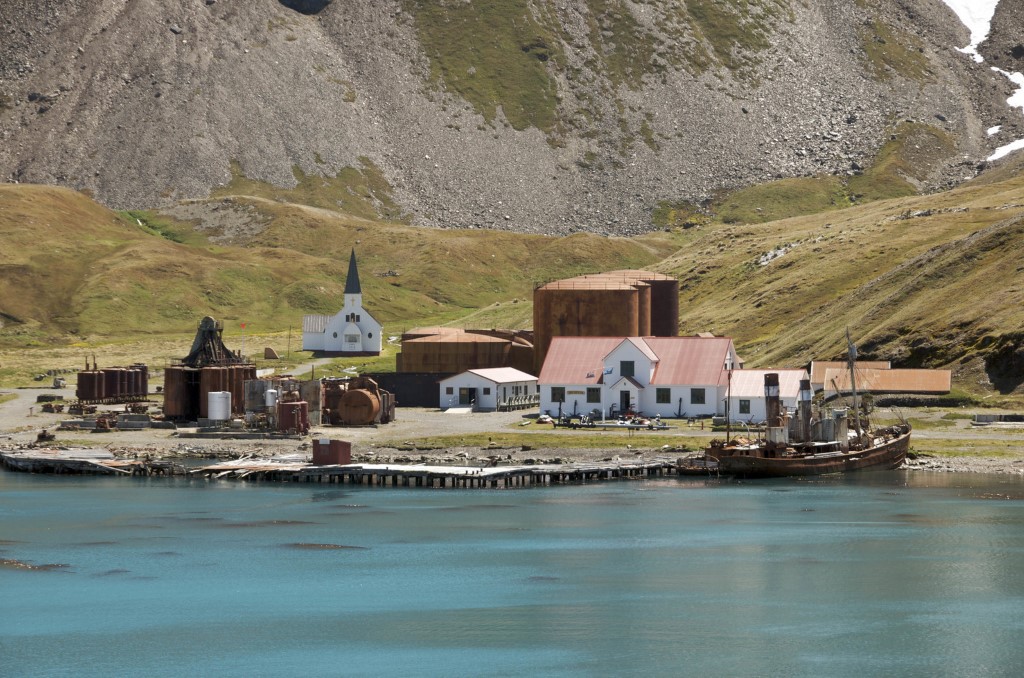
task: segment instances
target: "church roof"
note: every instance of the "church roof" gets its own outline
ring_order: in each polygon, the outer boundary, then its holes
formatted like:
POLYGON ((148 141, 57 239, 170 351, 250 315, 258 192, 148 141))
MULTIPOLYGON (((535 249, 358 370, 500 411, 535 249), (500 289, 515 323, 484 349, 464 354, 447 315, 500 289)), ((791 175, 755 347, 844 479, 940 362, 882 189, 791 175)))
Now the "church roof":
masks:
POLYGON ((347 277, 344 292, 344 294, 361 294, 361 288, 358 273, 355 254, 353 248, 351 252, 347 277))

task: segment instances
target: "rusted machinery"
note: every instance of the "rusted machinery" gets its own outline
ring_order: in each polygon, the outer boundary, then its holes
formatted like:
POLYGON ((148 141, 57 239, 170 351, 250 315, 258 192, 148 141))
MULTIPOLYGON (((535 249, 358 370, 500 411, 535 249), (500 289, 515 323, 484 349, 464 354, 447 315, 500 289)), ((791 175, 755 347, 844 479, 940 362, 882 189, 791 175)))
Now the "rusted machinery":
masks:
POLYGON ((340 378, 323 379, 323 399, 322 418, 324 423, 332 425, 360 426, 391 422, 394 418, 395 410, 395 400, 393 394, 380 388, 374 380, 367 377, 340 378))
POLYGON ((245 414, 245 381, 256 379, 256 367, 243 356, 228 349, 222 341, 223 324, 207 316, 200 321, 189 355, 164 369, 164 417, 170 420, 194 420, 208 417, 208 393, 213 392, 231 392, 232 415, 245 414))

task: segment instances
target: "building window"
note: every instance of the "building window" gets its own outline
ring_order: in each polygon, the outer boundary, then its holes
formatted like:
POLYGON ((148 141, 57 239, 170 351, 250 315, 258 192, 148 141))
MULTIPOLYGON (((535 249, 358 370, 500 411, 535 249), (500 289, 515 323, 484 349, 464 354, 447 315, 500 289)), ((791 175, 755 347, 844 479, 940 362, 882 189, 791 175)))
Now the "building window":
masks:
POLYGON ((601 389, 598 387, 588 387, 586 391, 586 403, 601 403, 601 389))
POLYGON ((356 334, 346 334, 344 340, 347 343, 359 343, 360 340, 360 336, 356 334))
POLYGON ((453 395, 454 391, 454 387, 450 386, 445 388, 445 394, 448 395, 453 395))
POLYGON ((751 412, 750 406, 751 401, 748 399, 740 399, 738 405, 738 409, 740 414, 745 414, 749 415, 751 412))
POLYGON ((671 404, 671 388, 656 388, 656 403, 661 404, 671 404))
POLYGON ((691 388, 690 391, 691 396, 690 400, 691 404, 705 404, 706 401, 705 396, 705 388, 691 388))
POLYGON ((552 402, 561 403, 565 403, 565 387, 551 387, 551 398, 552 402))
POLYGON ((635 377, 635 368, 634 361, 620 361, 620 375, 623 377, 635 377))
POLYGON ((368 338, 371 339, 373 338, 373 333, 371 332, 370 331, 367 335, 368 338))
POLYGON ((337 332, 333 332, 332 336, 333 336, 334 339, 337 339, 338 335, 337 332))
POLYGON ((483 390, 483 395, 490 395, 491 393, 491 388, 489 387, 484 387, 483 390))

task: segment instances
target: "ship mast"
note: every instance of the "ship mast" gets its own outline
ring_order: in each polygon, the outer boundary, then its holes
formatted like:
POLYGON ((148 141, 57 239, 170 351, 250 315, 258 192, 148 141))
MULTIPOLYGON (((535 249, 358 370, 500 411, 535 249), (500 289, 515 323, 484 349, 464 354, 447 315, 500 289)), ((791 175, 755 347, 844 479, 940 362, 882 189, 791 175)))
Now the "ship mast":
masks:
POLYGON ((857 355, 857 350, 850 337, 849 330, 847 327, 846 332, 846 336, 848 344, 848 363, 850 374, 851 393, 853 402, 855 427, 857 435, 858 441, 862 438, 862 433, 857 396, 855 373, 855 363, 857 355))

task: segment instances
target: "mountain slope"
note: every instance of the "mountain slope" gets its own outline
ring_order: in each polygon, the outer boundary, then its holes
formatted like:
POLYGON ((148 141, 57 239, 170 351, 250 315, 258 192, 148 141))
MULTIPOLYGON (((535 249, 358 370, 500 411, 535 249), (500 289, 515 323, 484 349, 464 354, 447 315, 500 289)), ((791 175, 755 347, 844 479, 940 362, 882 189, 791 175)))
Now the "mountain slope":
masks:
POLYGON ((606 0, 384 0, 380 2, 147 0, 8 0, 0 5, 0 25, 7 27, 0 48, 0 177, 84 189, 114 209, 168 206, 183 198, 203 198, 241 176, 289 189, 306 177, 336 178, 373 168, 393 202, 377 204, 376 218, 405 217, 414 224, 555 233, 579 231, 625 234, 649 230, 664 205, 701 205, 723 191, 784 177, 853 172, 867 166, 898 124, 909 119, 934 130, 927 138, 941 139, 911 182, 915 191, 961 182, 1002 138, 1024 133, 1016 114, 1005 106, 1009 82, 949 47, 967 43, 966 31, 942 3, 931 0, 736 0, 732 1, 606 0), (987 138, 985 129, 1001 122, 999 137, 987 138))

